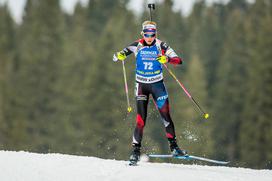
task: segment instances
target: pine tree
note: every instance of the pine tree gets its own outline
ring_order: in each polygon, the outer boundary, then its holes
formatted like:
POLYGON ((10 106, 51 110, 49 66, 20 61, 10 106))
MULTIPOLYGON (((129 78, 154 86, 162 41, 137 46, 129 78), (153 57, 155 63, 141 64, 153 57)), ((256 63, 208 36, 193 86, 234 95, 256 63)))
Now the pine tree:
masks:
POLYGON ((56 83, 56 89, 59 96, 56 103, 58 110, 57 119, 59 120, 59 124, 63 126, 63 131, 59 136, 59 143, 54 147, 66 153, 73 153, 86 154, 91 151, 86 149, 86 135, 89 128, 86 126, 91 119, 89 107, 92 101, 86 98, 88 94, 94 95, 95 93, 89 85, 88 80, 96 70, 93 64, 93 57, 95 45, 93 45, 91 40, 86 38, 88 35, 88 22, 86 8, 79 3, 75 7, 74 15, 67 16, 65 29, 68 30, 63 33, 63 43, 61 59, 59 73, 59 78, 56 83))
POLYGON ((19 41, 20 54, 19 71, 16 80, 16 93, 18 96, 17 101, 16 114, 20 120, 27 123, 26 131, 30 138, 33 137, 32 144, 27 144, 29 149, 44 152, 48 152, 54 143, 54 139, 49 139, 55 137, 54 133, 59 133, 58 130, 59 129, 55 115, 57 111, 55 100, 59 98, 56 89, 56 80, 58 79, 59 65, 62 42, 62 13, 59 5, 59 1, 51 0, 46 1, 38 0, 35 1, 29 0, 26 5, 25 14, 23 18, 23 23, 19 31, 20 40, 19 41))
POLYGON ((118 7, 120 3, 125 4, 127 3, 127 0, 122 1, 118 0, 119 1, 98 0, 90 0, 88 4, 87 11, 87 16, 89 21, 88 28, 90 30, 89 35, 88 37, 91 38, 94 43, 96 43, 96 42, 100 36, 107 22, 110 18, 111 17, 114 10, 118 7))
POLYGON ((271 159, 272 161, 272 154, 271 156, 272 148, 271 142, 272 136, 272 125, 270 120, 271 116, 272 99, 271 98, 272 78, 271 80, 272 65, 271 61, 272 55, 271 51, 272 45, 272 35, 271 30, 272 26, 272 15, 271 13, 272 5, 270 1, 260 0, 255 2, 250 11, 250 15, 246 24, 247 30, 245 34, 249 47, 248 51, 250 63, 248 65, 249 79, 246 83, 248 89, 244 95, 245 101, 245 106, 243 114, 244 120, 241 125, 240 140, 240 147, 241 161, 245 163, 248 166, 256 168, 272 168, 271 159))
POLYGON ((241 112, 243 111, 244 101, 243 96, 247 89, 244 83, 247 79, 247 72, 246 67, 249 62, 248 56, 245 50, 247 48, 244 35, 244 29, 243 22, 245 18, 244 14, 239 9, 235 9, 230 15, 226 26, 228 30, 225 41, 223 54, 218 66, 217 75, 216 94, 215 101, 213 101, 214 109, 213 115, 215 115, 213 121, 214 125, 213 136, 215 139, 215 153, 220 157, 228 157, 229 160, 235 160, 239 159, 239 149, 238 139, 240 131, 240 126, 243 119, 241 112))
MULTIPOLYGON (((177 117, 182 118, 184 121, 182 128, 183 132, 184 146, 191 152, 200 155, 206 155, 211 153, 211 149, 212 141, 210 136, 211 132, 211 123, 208 119, 206 122, 195 106, 189 99, 189 98, 184 95, 178 95, 184 97, 182 102, 181 100, 182 105, 178 105, 179 109, 177 117)), ((185 75, 183 81, 190 93, 197 101, 203 108, 207 109, 207 84, 204 66, 203 65, 200 59, 197 55, 194 55, 191 60, 188 60, 188 70, 185 75)))
POLYGON ((7 5, 0 6, 0 148, 5 149, 9 138, 8 137, 10 130, 7 129, 14 129, 10 123, 11 120, 9 119, 12 112, 11 100, 12 100, 11 92, 12 90, 10 85, 12 80, 12 75, 15 64, 15 29, 15 25, 8 10, 7 5))
MULTIPOLYGON (((225 14, 225 9, 222 4, 216 4, 206 8, 206 12, 204 16, 204 19, 200 26, 198 33, 199 39, 196 43, 198 44, 199 48, 198 52, 200 56, 203 63, 207 78, 208 84, 207 86, 210 99, 212 101, 214 94, 214 85, 216 81, 216 76, 215 76, 218 65, 219 60, 223 51, 223 46, 224 44, 222 40, 224 40, 226 35, 225 28, 226 15, 225 14)), ((209 102, 208 105, 211 106, 211 102, 209 102)))

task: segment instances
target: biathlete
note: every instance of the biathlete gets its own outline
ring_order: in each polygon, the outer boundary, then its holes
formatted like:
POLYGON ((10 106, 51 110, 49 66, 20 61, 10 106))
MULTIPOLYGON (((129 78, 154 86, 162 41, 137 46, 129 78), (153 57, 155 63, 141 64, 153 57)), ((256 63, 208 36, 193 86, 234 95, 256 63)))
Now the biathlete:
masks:
POLYGON ((130 45, 122 50, 113 55, 113 61, 124 61, 129 54, 134 53, 136 60, 136 89, 135 87, 136 101, 137 112, 136 121, 136 126, 134 131, 132 145, 133 149, 130 157, 130 161, 137 163, 140 158, 141 142, 142 140, 144 127, 146 122, 147 112, 147 108, 149 100, 150 93, 155 101, 165 127, 166 132, 166 136, 169 142, 171 153, 175 156, 179 155, 183 156, 187 154, 187 151, 183 149, 180 149, 177 143, 174 125, 170 115, 169 106, 168 94, 163 81, 163 75, 162 64, 168 63, 173 64, 182 64, 182 60, 175 52, 171 47, 157 38, 157 32, 156 23, 152 21, 145 21, 142 25, 142 33, 141 31, 142 38, 134 42, 130 45))

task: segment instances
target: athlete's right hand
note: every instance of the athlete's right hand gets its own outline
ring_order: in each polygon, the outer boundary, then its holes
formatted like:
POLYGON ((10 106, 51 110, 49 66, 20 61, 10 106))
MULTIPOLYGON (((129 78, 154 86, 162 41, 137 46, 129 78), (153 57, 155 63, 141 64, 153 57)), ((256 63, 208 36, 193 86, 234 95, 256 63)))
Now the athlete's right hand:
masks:
POLYGON ((124 61, 126 58, 126 56, 124 52, 122 51, 118 52, 117 53, 113 55, 113 61, 119 61, 117 60, 124 61))
POLYGON ((165 55, 161 55, 157 57, 157 61, 158 61, 162 64, 164 64, 168 62, 168 59, 165 55))

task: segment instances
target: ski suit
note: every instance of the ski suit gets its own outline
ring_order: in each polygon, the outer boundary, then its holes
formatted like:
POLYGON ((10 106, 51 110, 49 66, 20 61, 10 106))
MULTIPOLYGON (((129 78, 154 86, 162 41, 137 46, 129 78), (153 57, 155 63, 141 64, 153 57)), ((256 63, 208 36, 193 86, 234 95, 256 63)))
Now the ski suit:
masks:
POLYGON ((135 71, 136 75, 135 91, 137 112, 136 121, 136 127, 134 131, 133 138, 133 144, 141 146, 142 137, 147 115, 147 108, 149 100, 149 95, 151 94, 155 102, 160 114, 165 127, 166 133, 166 137, 169 139, 175 139, 175 132, 174 125, 171 118, 169 111, 169 105, 168 94, 163 81, 163 76, 162 67, 163 65, 156 60, 158 56, 163 55, 168 56, 168 62, 172 64, 181 64, 182 62, 181 58, 177 56, 173 49, 169 47, 166 43, 161 41, 158 39, 154 40, 151 45, 147 45, 144 39, 139 39, 127 47, 122 50, 127 55, 134 53, 136 60, 136 67, 135 71))

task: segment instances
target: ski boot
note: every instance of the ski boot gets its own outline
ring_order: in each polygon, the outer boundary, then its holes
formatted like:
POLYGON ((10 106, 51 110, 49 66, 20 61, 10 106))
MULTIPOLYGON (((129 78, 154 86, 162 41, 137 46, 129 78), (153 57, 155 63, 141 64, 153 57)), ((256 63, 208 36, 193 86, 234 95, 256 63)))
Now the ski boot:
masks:
POLYGON ((129 164, 130 166, 134 166, 138 164, 137 163, 140 159, 140 150, 141 146, 138 144, 133 144, 133 149, 131 155, 129 159, 129 164))
POLYGON ((186 150, 180 149, 176 142, 176 140, 172 139, 170 141, 169 139, 170 148, 171 152, 174 157, 177 156, 188 156, 188 152, 186 150))

